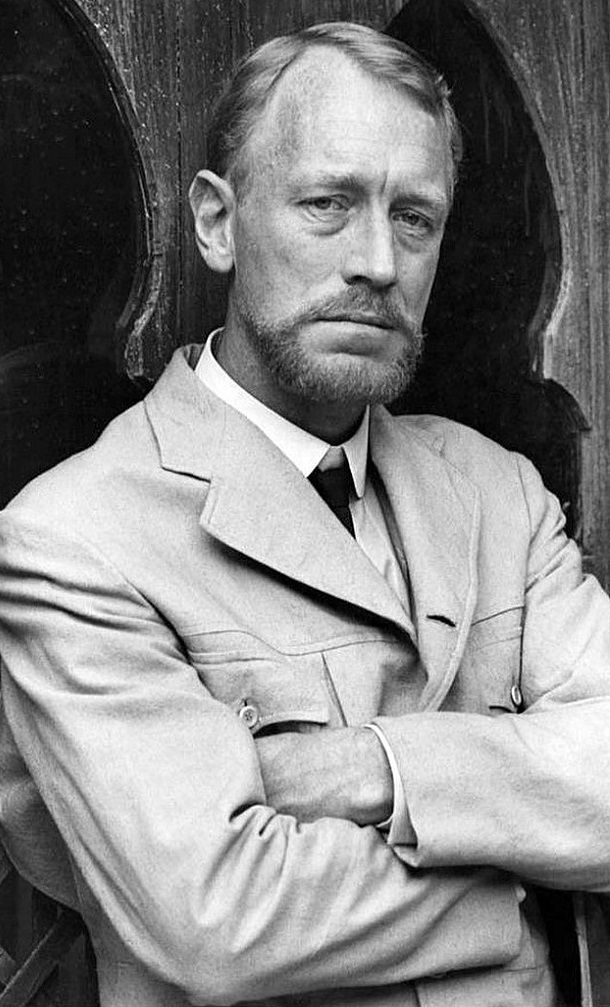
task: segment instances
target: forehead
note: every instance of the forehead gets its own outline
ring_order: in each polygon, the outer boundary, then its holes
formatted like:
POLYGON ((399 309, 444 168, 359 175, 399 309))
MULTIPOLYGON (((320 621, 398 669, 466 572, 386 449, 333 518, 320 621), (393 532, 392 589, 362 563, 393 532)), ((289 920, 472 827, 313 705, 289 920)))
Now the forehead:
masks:
POLYGON ((310 52, 289 69, 275 91, 256 130, 256 161, 268 178, 270 173, 287 177, 309 171, 345 171, 352 175, 392 174, 397 180, 403 175, 419 174, 444 190, 448 190, 451 171, 451 152, 443 125, 421 107, 406 90, 376 79, 344 54, 335 50, 319 49, 310 52))

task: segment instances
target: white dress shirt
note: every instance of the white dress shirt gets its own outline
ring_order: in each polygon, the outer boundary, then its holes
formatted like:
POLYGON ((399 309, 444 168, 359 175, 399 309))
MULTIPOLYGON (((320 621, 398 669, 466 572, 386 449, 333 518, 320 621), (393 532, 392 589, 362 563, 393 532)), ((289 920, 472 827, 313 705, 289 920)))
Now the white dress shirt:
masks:
POLYGON ((366 478, 367 470, 369 423, 369 408, 365 410, 361 423, 353 435, 341 445, 333 446, 291 422, 269 408, 234 381, 220 365, 212 352, 212 342, 219 332, 214 332, 208 339, 196 367, 196 373, 209 390, 242 414, 262 431, 289 460, 308 478, 317 467, 328 468, 341 464, 341 449, 345 452, 355 488, 355 498, 349 503, 356 540, 367 556, 391 587, 408 614, 410 608, 407 585, 396 556, 377 493, 371 480, 366 478))
MULTIPOLYGON (((308 478, 317 467, 326 468, 335 467, 342 463, 342 451, 347 458, 355 490, 355 497, 349 503, 356 541, 371 562, 382 575, 399 599, 406 612, 410 610, 408 588, 398 562, 379 499, 371 479, 367 479, 367 467, 370 411, 366 408, 361 423, 353 435, 340 445, 333 446, 291 422, 266 406, 237 383, 219 364, 213 352, 213 344, 221 329, 209 335, 195 370, 198 377, 208 389, 227 404, 238 411, 261 430, 290 461, 308 478)), ((394 788, 393 818, 379 826, 385 828, 393 821, 407 817, 406 801, 395 758, 382 730, 376 725, 369 723, 368 728, 374 732, 382 744, 390 765, 394 788)))

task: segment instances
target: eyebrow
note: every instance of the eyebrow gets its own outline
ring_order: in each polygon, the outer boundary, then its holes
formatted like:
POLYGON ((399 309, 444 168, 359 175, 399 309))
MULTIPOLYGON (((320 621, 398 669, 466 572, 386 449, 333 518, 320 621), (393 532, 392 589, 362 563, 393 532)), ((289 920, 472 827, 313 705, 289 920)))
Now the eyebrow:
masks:
MULTIPOLYGON (((367 187, 364 178, 352 173, 347 173, 318 170, 310 174, 306 173, 297 177, 291 186, 294 190, 309 186, 319 186, 323 188, 336 188, 351 191, 361 191, 367 187)), ((413 186, 409 191, 405 191, 401 198, 418 204, 427 206, 439 212, 446 212, 450 205, 450 198, 436 189, 421 189, 413 186)))
POLYGON ((360 189, 364 187, 363 179, 352 173, 344 173, 318 170, 309 177, 305 179, 306 184, 316 184, 331 187, 335 186, 352 189, 360 189))
POLYGON ((304 188, 314 187, 343 189, 351 191, 359 191, 365 187, 363 179, 352 173, 344 173, 320 170, 309 172, 298 173, 289 181, 290 188, 297 194, 304 188))

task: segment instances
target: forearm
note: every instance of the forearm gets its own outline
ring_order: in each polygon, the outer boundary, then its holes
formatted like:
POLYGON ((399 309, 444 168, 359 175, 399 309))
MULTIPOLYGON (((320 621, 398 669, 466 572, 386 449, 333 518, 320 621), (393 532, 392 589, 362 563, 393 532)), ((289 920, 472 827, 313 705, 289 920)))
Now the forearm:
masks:
MULTIPOLYGON (((517 898, 510 878, 490 870, 411 871, 401 863, 375 830, 332 818, 305 825, 265 807, 250 738, 227 710, 208 716, 205 724, 188 723, 183 706, 180 727, 181 764, 170 769, 155 759, 160 733, 148 724, 149 746, 140 735, 138 757, 117 737, 103 741, 99 731, 87 731, 90 761, 75 762, 66 736, 42 728, 40 748, 30 726, 41 727, 35 710, 15 698, 9 683, 10 717, 23 748, 32 754, 38 784, 68 844, 85 896, 83 907, 89 926, 97 933, 99 912, 148 969, 184 991, 192 1003, 230 1003, 252 996, 261 999, 334 986, 388 985, 418 980, 433 972, 505 963, 518 952, 520 928, 517 898), (199 739, 210 730, 230 744, 232 764, 214 766, 199 739), (115 756, 109 761, 105 745, 112 740, 115 756)), ((177 723, 175 701, 165 723, 177 723)))
POLYGON ((301 733, 290 732, 257 739, 256 744, 268 804, 281 813, 292 815, 299 821, 310 822, 323 817, 341 818, 363 825, 380 823, 391 815, 393 807, 393 781, 385 751, 373 731, 362 727, 347 727, 338 729, 301 733))
POLYGON ((519 463, 530 524, 530 545, 525 573, 522 635, 509 642, 501 632, 487 635, 487 645, 476 652, 466 647, 458 673, 457 694, 472 697, 479 713, 432 712, 377 719, 397 759, 414 833, 400 835, 393 827, 389 841, 401 844, 400 853, 409 864, 429 867, 489 863, 550 887, 610 890, 610 693, 610 601, 593 578, 583 577, 578 549, 563 534, 563 518, 557 501, 547 494, 533 468, 521 458, 519 463), (510 690, 518 679, 526 712, 503 712, 511 709, 510 690))
POLYGON ((399 762, 415 836, 392 834, 401 857, 412 866, 430 868, 489 863, 544 886, 610 891, 610 854, 606 836, 610 834, 610 748, 608 741, 610 702, 601 700, 551 710, 492 718, 469 714, 441 713, 419 714, 398 718, 378 718, 399 762))

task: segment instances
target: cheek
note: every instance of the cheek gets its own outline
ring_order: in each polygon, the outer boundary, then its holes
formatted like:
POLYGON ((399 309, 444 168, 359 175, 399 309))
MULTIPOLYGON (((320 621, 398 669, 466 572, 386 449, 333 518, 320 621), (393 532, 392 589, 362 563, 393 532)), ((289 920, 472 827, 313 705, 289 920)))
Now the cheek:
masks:
POLYGON ((271 279, 280 272, 285 272, 291 269, 297 271, 299 254, 297 242, 292 242, 286 231, 271 213, 266 212, 263 205, 257 214, 236 224, 234 235, 235 264, 236 272, 259 285, 263 278, 271 279))
POLYGON ((412 311, 419 316, 423 317, 435 276, 438 262, 439 252, 437 250, 429 254, 406 255, 401 263, 399 272, 400 278, 399 282, 405 299, 412 311))
POLYGON ((262 230, 250 244, 248 254, 243 263, 242 282, 276 300, 288 303, 304 303, 323 288, 332 287, 332 279, 337 273, 336 255, 328 249, 304 240, 302 235, 293 234, 287 229, 280 235, 262 230))

